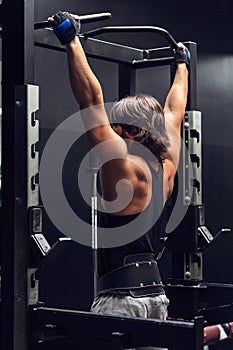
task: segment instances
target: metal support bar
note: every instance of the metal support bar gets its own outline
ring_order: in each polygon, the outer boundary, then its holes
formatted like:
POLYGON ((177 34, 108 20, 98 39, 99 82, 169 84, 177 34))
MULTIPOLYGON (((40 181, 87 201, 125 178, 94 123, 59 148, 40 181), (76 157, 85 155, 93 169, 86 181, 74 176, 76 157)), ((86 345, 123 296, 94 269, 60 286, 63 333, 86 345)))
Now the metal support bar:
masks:
POLYGON ((12 350, 28 350, 28 271, 29 249, 29 225, 27 205, 27 116, 20 113, 20 107, 15 103, 16 91, 15 87, 33 83, 34 77, 34 67, 33 63, 34 53, 34 2, 30 0, 22 0, 16 1, 11 0, 3 2, 1 6, 2 14, 2 95, 3 99, 2 138, 2 206, 1 229, 1 265, 2 269, 1 292, 1 331, 0 348, 12 350), (14 28, 12 31, 12 23, 14 23, 14 28))
POLYGON ((192 279, 195 280, 199 280, 199 281, 203 279, 203 258, 201 253, 195 253, 191 254, 185 254, 184 257, 185 257, 184 262, 184 278, 188 280, 192 279))
MULTIPOLYGON (((168 293, 171 289, 171 308, 170 312, 173 317, 183 317, 187 319, 192 318, 198 311, 200 292, 199 285, 203 278, 203 256, 199 246, 203 238, 198 230, 199 227, 205 227, 204 208, 202 204, 202 175, 201 132, 201 112, 192 110, 185 113, 182 131, 183 145, 182 145, 180 166, 178 171, 179 177, 180 194, 177 198, 180 207, 188 206, 187 211, 182 220, 166 241, 166 245, 172 254, 172 276, 167 287, 168 293)), ((189 50, 191 55, 189 67, 189 90, 186 109, 196 109, 196 62, 197 58, 196 51, 196 44, 192 42, 186 42, 185 45, 189 50)), ((171 65, 171 80, 172 82, 175 74, 175 66, 171 65)))
MULTIPOLYGON (((119 63, 120 62, 131 63, 135 59, 144 59, 144 50, 139 49, 130 47, 101 40, 93 38, 84 39, 84 37, 80 36, 80 39, 85 52, 88 57, 97 58, 103 60, 119 63)), ((41 47, 47 48, 48 49, 66 52, 66 47, 62 46, 56 37, 51 29, 41 29, 36 31, 35 32, 35 45, 41 47)))
MULTIPOLYGON (((154 59, 163 57, 167 57, 171 56, 171 53, 173 53, 171 47, 162 47, 158 48, 154 48, 145 50, 146 51, 146 55, 145 58, 150 59, 154 59)), ((172 56, 174 56, 173 54, 172 56)), ((173 58, 174 60, 174 57, 173 58)))
MULTIPOLYGON (((154 346, 165 347, 173 349, 184 349, 201 350, 203 346, 203 317, 196 317, 193 321, 169 320, 165 321, 159 320, 146 319, 100 315, 94 313, 50 308, 38 308, 33 310, 34 326, 37 333, 42 337, 36 340, 37 344, 53 340, 54 339, 45 332, 49 325, 55 329, 56 333, 55 337, 61 337, 73 340, 73 348, 79 348, 81 342, 87 342, 91 340, 95 340, 96 347, 105 349, 104 344, 113 334, 124 335, 125 348, 132 348, 142 346, 154 346)), ((85 349, 92 349, 87 346, 85 349)))
MULTIPOLYGON (((182 221, 168 238, 165 243, 167 248, 172 254, 172 275, 171 284, 177 284, 177 280, 180 285, 187 283, 195 285, 197 280, 199 282, 203 280, 203 256, 199 249, 199 235, 198 228, 204 225, 203 209, 202 206, 198 206, 190 205, 182 221)), ((173 315, 173 317, 182 317, 182 311, 186 312, 186 307, 182 307, 178 310, 180 314, 173 315)), ((174 304, 177 304, 177 298, 174 298, 174 304)))
POLYGON ((178 43, 176 41, 168 31, 163 28, 159 27, 151 26, 112 26, 110 27, 103 27, 83 33, 84 37, 93 37, 100 34, 107 33, 123 33, 121 32, 130 33, 136 33, 134 32, 141 33, 154 33, 164 37, 171 45, 174 49, 178 47, 178 43))
POLYGON ((3 173, 3 194, 2 209, 3 213, 2 218, 1 236, 2 240, 2 258, 1 262, 2 270, 2 302, 1 312, 2 322, 1 324, 3 333, 6 326, 11 337, 10 341, 7 337, 1 337, 1 341, 4 343, 6 338, 9 349, 20 350, 27 349, 28 343, 28 305, 38 302, 38 283, 33 277, 35 271, 28 268, 30 261, 30 236, 29 207, 32 205, 38 205, 39 198, 37 185, 32 189, 32 180, 38 171, 38 156, 36 152, 32 156, 32 149, 38 139, 38 123, 35 121, 34 114, 38 107, 38 86, 26 85, 15 87, 15 105, 14 118, 11 125, 14 129, 8 130, 5 124, 5 114, 3 120, 3 170, 4 172, 6 164, 13 161, 14 174, 3 173), (9 191, 5 186, 13 175, 13 185, 9 191), (6 153, 10 153, 13 158, 5 159, 6 153), (4 139, 4 131, 8 133, 9 139, 4 139), (8 144, 12 138, 12 145, 8 144))
POLYGON ((212 283, 196 281, 185 281, 181 280, 171 280, 166 286, 166 292, 170 300, 169 315, 174 318, 182 318, 188 320, 192 319, 194 316, 201 315, 211 324, 229 321, 232 319, 233 288, 233 284, 228 284, 212 283), (222 303, 229 303, 228 307, 222 303), (223 310, 227 312, 224 314, 223 310), (231 310, 231 313, 228 311, 231 310))
POLYGON ((120 65, 119 63, 119 100, 127 95, 131 95, 135 93, 136 89, 136 83, 135 78, 136 72, 133 66, 121 63, 120 65))
POLYGON ((197 282, 195 286, 193 282, 191 285, 184 285, 183 281, 176 281, 177 284, 173 284, 173 280, 166 285, 166 294, 170 300, 169 313, 170 317, 175 318, 180 318, 186 320, 191 320, 198 314, 199 308, 200 289, 202 288, 197 282))
POLYGON ((184 145, 182 149, 183 155, 183 159, 182 163, 183 169, 183 204, 185 205, 189 204, 198 205, 202 205, 202 141, 201 118, 201 111, 187 111, 184 117, 183 128, 182 132, 184 145))
POLYGON ((91 184, 92 188, 91 197, 91 223, 92 235, 91 233, 92 241, 92 261, 93 287, 93 301, 96 296, 97 296, 98 274, 98 195, 97 186, 98 180, 97 182, 98 177, 97 175, 100 166, 98 157, 92 152, 89 152, 89 167, 87 171, 91 176, 91 184))
MULTIPOLYGON (((2 59, 4 64, 6 57, 9 72, 8 79, 8 85, 11 85, 11 81, 15 81, 15 85, 33 84, 34 80, 34 64, 33 66, 34 58, 34 1, 26 0, 21 0, 16 3, 12 0, 9 1, 4 1, 1 6, 2 20, 2 50, 3 54, 2 59), (9 15, 14 23, 14 30, 12 30, 12 22, 9 21, 9 15), (14 42, 14 49, 12 46, 12 42, 14 42), (17 32, 17 40, 15 40, 16 34, 17 32), (17 65, 16 62, 16 56, 17 58, 17 65), (13 7, 14 11, 11 11, 13 7)), ((3 80, 4 78, 4 66, 3 68, 3 80)))
MULTIPOLYGON (((169 65, 174 59, 171 48, 167 47, 156 48, 145 50, 118 44, 101 40, 94 38, 84 38, 81 34, 80 39, 85 52, 88 57, 97 58, 102 60, 114 62, 119 63, 126 63, 135 65, 135 68, 141 68, 153 66, 165 65, 169 65)), ((42 47, 54 50, 66 52, 66 48, 62 46, 55 36, 51 29, 42 29, 35 31, 35 46, 42 47)))
POLYGON ((187 48, 189 49, 190 53, 189 75, 188 90, 188 96, 186 110, 196 110, 197 108, 197 44, 189 41, 184 43, 187 48))
MULTIPOLYGON (((95 14, 83 15, 78 16, 79 21, 83 24, 84 23, 89 23, 94 22, 111 18, 111 13, 107 12, 108 13, 99 13, 95 14)), ((34 28, 36 29, 40 29, 45 28, 52 27, 52 22, 47 21, 43 21, 41 22, 35 23, 34 28)))
POLYGON ((20 86, 16 87, 16 93, 15 102, 17 109, 20 118, 27 117, 26 124, 27 132, 26 130, 27 154, 27 207, 35 206, 39 204, 39 187, 36 180, 36 176, 38 175, 39 167, 39 155, 36 149, 36 144, 39 139, 39 121, 35 117, 35 113, 39 107, 39 87, 34 85, 28 85, 24 86, 20 86))
POLYGON ((174 60, 174 57, 163 57, 159 58, 146 59, 140 60, 134 60, 132 63, 135 68, 146 68, 150 67, 163 66, 171 64, 174 60))
MULTIPOLYGON (((232 304, 228 304, 215 307, 207 308, 203 308, 199 310, 199 314, 203 316, 208 325, 215 325, 221 323, 231 322, 232 321, 233 309, 233 304, 231 303, 232 304)), ((214 292, 212 291, 211 291, 212 293, 214 292)))
POLYGON ((202 293, 200 299, 201 302, 205 301, 205 302, 222 304, 224 300, 224 303, 233 303, 233 284, 227 284, 215 283, 205 282, 201 285, 205 287, 202 291, 202 293))
POLYGON ((0 6, 0 24, 2 24, 3 20, 3 14, 2 3, 0 6))

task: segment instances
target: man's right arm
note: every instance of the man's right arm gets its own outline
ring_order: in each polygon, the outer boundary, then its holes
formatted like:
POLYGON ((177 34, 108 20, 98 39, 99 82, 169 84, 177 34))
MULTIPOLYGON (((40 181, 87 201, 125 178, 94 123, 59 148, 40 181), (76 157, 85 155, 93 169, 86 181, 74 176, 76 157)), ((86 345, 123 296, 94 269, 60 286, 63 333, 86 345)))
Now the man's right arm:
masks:
POLYGON ((67 44, 68 64, 70 81, 73 92, 76 99, 81 109, 82 109, 98 104, 104 104, 101 85, 91 69, 87 60, 78 36, 75 36, 73 40, 67 44))
POLYGON ((73 40, 67 44, 67 51, 69 75, 71 87, 74 95, 80 107, 82 119, 86 130, 98 127, 98 130, 93 130, 90 136, 95 137, 95 133, 99 133, 102 134, 101 127, 105 133, 113 133, 105 110, 102 89, 100 83, 90 67, 79 39, 76 35, 73 40))
POLYGON ((111 128, 105 109, 103 95, 101 86, 97 78, 93 72, 88 62, 79 38, 75 30, 76 23, 74 22, 75 18, 71 15, 60 11, 59 13, 48 19, 51 21, 58 22, 54 28, 55 33, 63 45, 66 45, 68 61, 68 65, 70 82, 73 93, 80 107, 81 112, 80 112, 83 123, 86 130, 87 140, 90 148, 105 141, 112 140, 117 141, 112 149, 105 147, 105 153, 113 152, 113 157, 124 156, 127 150, 125 143, 111 128), (64 18, 70 20, 70 25, 63 36, 59 38, 60 33, 65 31, 60 30, 56 31, 56 29, 61 24, 63 26, 64 18))

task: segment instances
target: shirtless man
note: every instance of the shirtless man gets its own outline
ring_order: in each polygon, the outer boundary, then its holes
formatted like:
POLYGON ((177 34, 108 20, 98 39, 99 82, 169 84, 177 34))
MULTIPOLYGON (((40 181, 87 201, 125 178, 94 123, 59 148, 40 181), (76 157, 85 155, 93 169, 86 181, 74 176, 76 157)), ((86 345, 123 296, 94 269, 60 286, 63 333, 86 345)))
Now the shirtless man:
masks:
POLYGON ((173 191, 174 179, 179 161, 180 145, 180 130, 186 107, 188 87, 189 50, 180 42, 179 47, 174 54, 176 69, 174 80, 166 98, 164 109, 154 97, 142 94, 126 97, 115 104, 111 112, 111 124, 106 113, 101 85, 91 68, 89 64, 79 39, 80 24, 78 18, 66 12, 60 11, 48 19, 52 22, 55 34, 63 45, 66 45, 70 80, 73 93, 80 107, 82 121, 86 130, 87 143, 90 149, 95 149, 101 165, 100 178, 102 197, 102 204, 105 211, 102 216, 103 227, 119 227, 119 233, 122 226, 131 223, 143 213, 145 227, 149 220, 156 219, 149 228, 133 241, 127 244, 112 248, 100 249, 99 276, 99 292, 92 306, 92 311, 105 314, 144 317, 165 319, 167 310, 168 300, 165 294, 159 273, 156 260, 159 237, 164 229, 161 218, 164 205, 173 191), (150 155, 143 151, 146 147, 150 155), (116 187, 121 184, 119 193, 116 187), (125 206, 121 205, 126 202, 125 206))

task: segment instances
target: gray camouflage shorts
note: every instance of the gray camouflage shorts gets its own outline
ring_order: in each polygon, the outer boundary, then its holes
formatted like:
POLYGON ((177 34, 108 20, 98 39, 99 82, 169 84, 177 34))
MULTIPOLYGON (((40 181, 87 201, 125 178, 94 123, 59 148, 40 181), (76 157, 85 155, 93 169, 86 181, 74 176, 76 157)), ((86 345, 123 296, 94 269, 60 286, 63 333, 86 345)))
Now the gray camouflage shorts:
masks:
MULTIPOLYGON (((97 313, 108 315, 121 316, 137 317, 150 318, 160 319, 162 320, 166 319, 167 309, 169 302, 168 298, 163 294, 156 296, 146 296, 136 298, 130 295, 112 294, 102 294, 104 295, 97 296, 93 303, 91 307, 91 311, 97 313)), ((157 350, 162 348, 151 347, 147 347, 143 348, 141 347, 137 350, 153 350, 157 350)))

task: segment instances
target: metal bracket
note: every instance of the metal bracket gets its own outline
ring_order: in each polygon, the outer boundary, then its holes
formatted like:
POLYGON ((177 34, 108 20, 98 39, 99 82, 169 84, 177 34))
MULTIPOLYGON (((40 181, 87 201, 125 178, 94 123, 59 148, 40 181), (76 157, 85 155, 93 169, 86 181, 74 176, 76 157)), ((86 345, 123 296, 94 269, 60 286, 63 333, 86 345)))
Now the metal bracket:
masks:
POLYGON ((36 144, 39 139, 39 121, 35 117, 35 113, 39 107, 39 86, 33 85, 24 85, 20 86, 17 86, 15 90, 15 104, 17 113, 19 118, 23 118, 26 114, 27 120, 27 128, 26 132, 27 142, 27 207, 37 206, 39 202, 39 185, 37 184, 36 177, 38 173, 39 169, 39 156, 36 150, 36 144))
POLYGON ((34 305, 38 304, 39 300, 39 282, 36 278, 35 274, 37 270, 38 269, 28 269, 28 305, 34 305))
POLYGON ((197 253, 195 254, 185 254, 184 265, 184 280, 202 280, 203 278, 203 262, 202 255, 201 253, 197 253))
POLYGON ((183 140, 185 144, 185 147, 183 147, 183 179, 184 183, 183 188, 183 204, 185 205, 189 204, 198 205, 202 205, 202 151, 201 140, 202 136, 201 131, 201 111, 187 111, 184 116, 183 129, 183 140))
POLYGON ((39 155, 36 149, 36 144, 39 140, 39 121, 35 117, 35 113, 39 108, 39 86, 28 85, 27 88, 28 99, 27 110, 27 116, 28 120, 27 127, 27 145, 28 169, 27 167, 28 173, 28 205, 29 207, 38 205, 39 199, 39 186, 36 180, 36 176, 39 170, 39 155))

